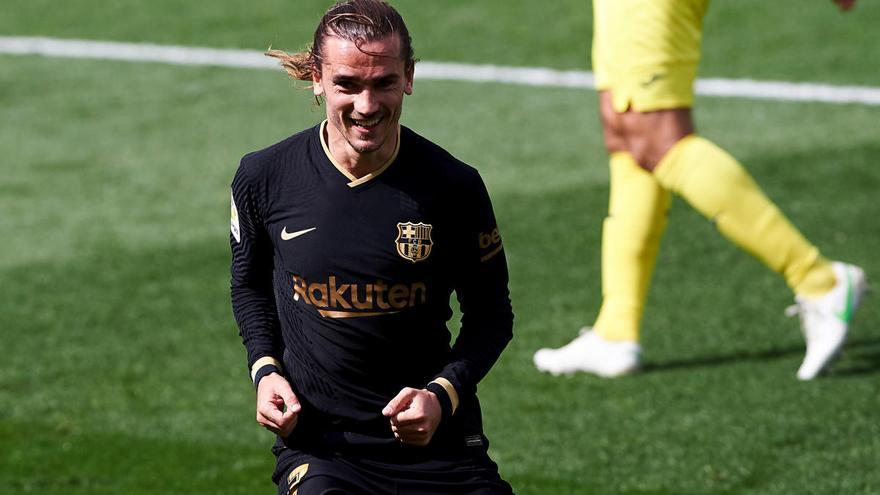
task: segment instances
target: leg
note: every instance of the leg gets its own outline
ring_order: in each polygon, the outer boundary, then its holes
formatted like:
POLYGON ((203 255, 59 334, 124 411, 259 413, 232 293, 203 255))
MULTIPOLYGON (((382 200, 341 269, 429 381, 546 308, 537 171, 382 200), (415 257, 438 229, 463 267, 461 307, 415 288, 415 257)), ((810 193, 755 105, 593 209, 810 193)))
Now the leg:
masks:
POLYGON ((317 476, 304 481, 299 487, 294 490, 293 495, 367 495, 359 489, 346 483, 340 481, 340 480, 325 476, 317 476))
POLYGON ((649 173, 666 151, 680 139, 694 131, 688 108, 693 97, 691 88, 699 53, 700 32, 699 27, 706 4, 705 0, 594 0, 593 65, 600 94, 600 111, 606 148, 611 156, 609 214, 603 224, 602 265, 603 302, 595 326, 597 335, 609 342, 637 342, 643 309, 660 242, 665 229, 670 195, 649 173), (662 61, 672 59, 660 51, 673 47, 690 47, 678 52, 671 69, 662 61), (694 25, 683 38, 673 26, 694 25), (671 107, 679 109, 643 113, 635 110, 671 107), (631 115, 649 115, 651 121, 633 121, 631 115), (642 128, 656 132, 634 132, 636 123, 642 128))
POLYGON ((512 487, 499 475, 497 464, 489 457, 485 447, 469 447, 464 449, 454 444, 450 449, 438 449, 431 458, 412 464, 411 459, 399 459, 400 463, 384 464, 382 467, 385 472, 390 472, 396 487, 396 495, 443 495, 450 494, 473 495, 513 495, 512 487))
POLYGON ((610 92, 600 92, 600 107, 606 146, 611 156, 610 165, 610 185, 609 212, 603 224, 602 251, 602 283, 603 303, 594 327, 601 337, 610 341, 638 341, 640 324, 649 285, 663 233, 665 229, 670 196, 654 179, 651 174, 639 168, 631 153, 627 152, 625 135, 621 115, 613 111, 610 92))
MULTIPOLYGON (((595 325, 595 332, 586 327, 573 341, 559 349, 540 349, 534 356, 534 363, 539 370, 556 374, 583 371, 604 376, 616 376, 631 372, 638 367, 640 350, 638 343, 643 307, 665 224, 670 198, 649 173, 639 168, 632 155, 626 137, 622 114, 639 95, 634 90, 642 91, 639 77, 632 76, 627 64, 633 61, 654 60, 640 54, 642 40, 653 46, 653 38, 665 36, 665 28, 658 33, 647 33, 633 20, 640 17, 647 6, 657 21, 646 24, 663 27, 667 8, 677 4, 678 0, 639 3, 619 0, 594 0, 593 67, 600 100, 600 111, 606 148, 611 156, 609 212, 603 224, 602 241, 602 304, 595 325)), ((657 100, 669 101, 679 97, 655 83, 650 89, 657 100)), ((676 80, 675 88, 689 87, 689 81, 676 80)), ((659 77, 664 83, 674 79, 659 77)), ((695 64, 688 74, 696 72, 695 64)), ((688 0, 688 13, 692 9, 688 0)))
POLYGON ((735 159, 706 139, 691 135, 681 140, 666 153, 655 168, 654 175, 661 184, 680 195, 705 216, 713 221, 720 232, 739 247, 753 255, 771 269, 782 275, 795 294, 807 351, 797 375, 800 380, 812 380, 828 365, 839 352, 846 338, 852 316, 865 289, 865 275, 859 267, 842 263, 832 263, 820 255, 818 248, 811 244, 766 196, 746 171, 735 159))
POLYGON ((665 228, 670 196, 655 180, 650 173, 641 169, 627 150, 620 117, 612 108, 612 94, 603 90, 599 95, 605 143, 610 155, 610 185, 609 212, 603 224, 602 239, 602 304, 595 325, 595 331, 584 330, 570 343, 558 349, 541 349, 533 356, 537 369, 555 374, 583 371, 609 377, 628 373, 635 370, 639 363, 639 331, 644 305, 662 234, 665 228))
POLYGON ((795 293, 807 346, 807 353, 797 375, 801 380, 809 380, 818 375, 838 353, 845 340, 852 315, 864 291, 865 278, 861 268, 841 263, 831 263, 788 221, 775 204, 770 201, 743 167, 732 157, 709 141, 692 134, 689 113, 681 110, 642 113, 629 111, 622 115, 623 133, 631 151, 644 169, 651 170, 659 183, 680 195, 705 216, 713 221, 720 232, 739 247, 753 255, 771 269, 781 274, 795 293))
POLYGON ((771 269, 783 275, 791 289, 801 295, 812 297, 827 293, 836 283, 830 265, 764 194, 748 173, 734 158, 706 139, 690 134, 670 143, 670 137, 682 130, 665 131, 664 126, 674 127, 677 120, 672 110, 647 113, 628 112, 624 117, 627 141, 643 143, 637 158, 642 167, 651 171, 662 186, 679 195, 706 217, 714 222, 719 231, 733 243, 756 257, 771 269))
POLYGON ((297 460, 284 470, 278 481, 278 495, 362 495, 388 493, 393 491, 380 485, 374 480, 367 479, 360 473, 338 460, 319 457, 307 454, 299 454, 297 460))

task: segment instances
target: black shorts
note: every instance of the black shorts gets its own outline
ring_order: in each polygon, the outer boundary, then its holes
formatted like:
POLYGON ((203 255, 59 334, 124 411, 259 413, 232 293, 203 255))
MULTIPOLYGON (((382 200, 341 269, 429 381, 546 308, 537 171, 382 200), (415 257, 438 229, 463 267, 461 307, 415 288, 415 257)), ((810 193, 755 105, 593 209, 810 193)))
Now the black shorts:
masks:
POLYGON ((442 495, 450 494, 477 495, 513 495, 512 488, 499 475, 496 464, 490 459, 485 450, 476 447, 472 452, 455 453, 455 455, 426 456, 415 447, 404 447, 402 456, 395 458, 384 457, 380 459, 348 455, 307 452, 286 448, 279 452, 277 478, 279 495, 442 495), (413 455, 405 455, 408 449, 413 455))

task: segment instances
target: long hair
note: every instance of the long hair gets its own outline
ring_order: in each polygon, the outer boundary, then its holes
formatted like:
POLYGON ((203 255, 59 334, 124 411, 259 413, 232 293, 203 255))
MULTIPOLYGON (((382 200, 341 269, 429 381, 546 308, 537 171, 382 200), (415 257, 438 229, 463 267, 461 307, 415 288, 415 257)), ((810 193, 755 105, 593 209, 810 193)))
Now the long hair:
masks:
POLYGON ((323 56, 324 41, 329 36, 335 36, 351 42, 360 49, 364 43, 381 39, 392 34, 399 36, 401 43, 401 59, 405 61, 408 68, 416 62, 409 32, 400 14, 386 2, 381 0, 346 0, 335 3, 323 16, 314 34, 313 43, 304 51, 293 54, 280 50, 269 49, 265 54, 280 60, 282 68, 292 77, 297 80, 312 81, 314 75, 320 75, 323 56))

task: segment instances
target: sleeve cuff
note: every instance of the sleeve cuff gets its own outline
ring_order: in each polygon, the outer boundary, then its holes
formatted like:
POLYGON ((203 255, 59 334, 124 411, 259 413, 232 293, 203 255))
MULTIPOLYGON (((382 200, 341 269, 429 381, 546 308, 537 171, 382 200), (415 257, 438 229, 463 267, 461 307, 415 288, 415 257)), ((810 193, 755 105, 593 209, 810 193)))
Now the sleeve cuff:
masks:
POLYGON ((273 357, 266 356, 255 361, 251 368, 251 377, 255 388, 263 377, 273 372, 281 374, 281 363, 273 357))
POLYGON ((426 389, 435 393, 440 401, 445 413, 448 411, 448 415, 450 416, 454 414, 459 404, 459 399, 458 394, 455 388, 450 381, 442 377, 438 377, 429 383, 426 389))

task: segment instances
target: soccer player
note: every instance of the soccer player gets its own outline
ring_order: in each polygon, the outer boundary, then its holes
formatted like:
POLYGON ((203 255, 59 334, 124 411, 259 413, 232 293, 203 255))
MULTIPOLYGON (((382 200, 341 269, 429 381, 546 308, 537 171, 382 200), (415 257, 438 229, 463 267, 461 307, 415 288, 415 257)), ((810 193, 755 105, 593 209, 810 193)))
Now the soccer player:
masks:
POLYGON ((332 6, 321 19, 308 52, 291 55, 271 50, 294 79, 311 81, 314 95, 326 104, 326 121, 243 158, 232 184, 232 304, 256 390, 256 421, 276 434, 274 479, 281 494, 512 494, 488 454, 476 389, 513 335, 505 255, 487 191, 477 171, 399 123, 404 96, 412 93, 415 60, 408 30, 398 12, 380 0, 348 0, 332 6), (454 290, 462 310, 462 326, 453 346, 446 324, 452 314, 449 302, 454 290))
MULTIPOLYGON (((537 369, 555 374, 581 371, 612 378, 638 369, 640 358, 640 324, 651 275, 666 222, 671 192, 677 194, 714 223, 721 234, 781 275, 794 293, 806 345, 806 355, 796 375, 802 380, 814 379, 839 351, 846 337, 850 321, 865 288, 865 275, 858 266, 830 261, 793 226, 759 188, 740 163, 715 144, 696 134, 692 118, 693 86, 699 60, 702 22, 709 0, 594 0, 593 66, 597 84, 605 144, 610 156, 610 188, 609 213, 603 224, 602 259, 602 305, 594 327, 583 329, 578 337, 560 349, 541 349, 533 356, 537 369)), ((843 10, 852 8, 853 0, 835 0, 843 10)))

